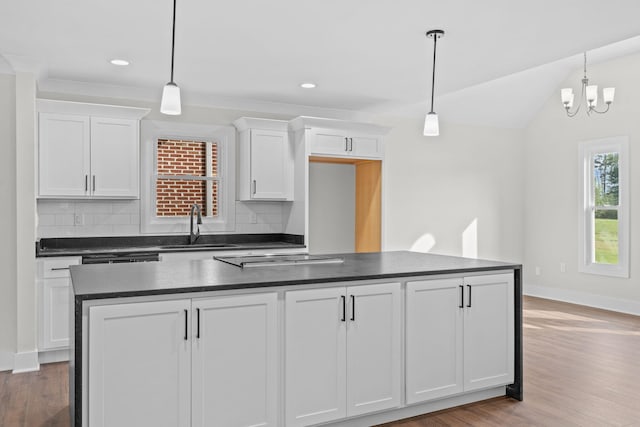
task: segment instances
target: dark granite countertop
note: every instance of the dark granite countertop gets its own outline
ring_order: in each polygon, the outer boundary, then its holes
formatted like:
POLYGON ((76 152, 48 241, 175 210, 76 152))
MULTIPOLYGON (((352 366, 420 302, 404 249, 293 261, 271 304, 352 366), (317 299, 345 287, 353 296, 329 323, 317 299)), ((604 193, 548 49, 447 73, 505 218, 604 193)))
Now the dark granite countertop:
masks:
POLYGON ((305 248, 303 235, 278 234, 231 234, 201 235, 195 244, 190 245, 186 235, 132 236, 100 237, 66 238, 44 238, 36 243, 36 257, 45 257, 76 256, 114 254, 128 254, 144 252, 159 252, 218 251, 264 249, 305 248))
POLYGON ((345 260, 340 264, 329 264, 240 268, 216 260, 184 261, 121 264, 80 265, 71 267, 72 284, 76 300, 169 294, 292 285, 430 275, 512 269, 521 269, 521 264, 402 251, 390 252, 347 254, 336 254, 345 260))

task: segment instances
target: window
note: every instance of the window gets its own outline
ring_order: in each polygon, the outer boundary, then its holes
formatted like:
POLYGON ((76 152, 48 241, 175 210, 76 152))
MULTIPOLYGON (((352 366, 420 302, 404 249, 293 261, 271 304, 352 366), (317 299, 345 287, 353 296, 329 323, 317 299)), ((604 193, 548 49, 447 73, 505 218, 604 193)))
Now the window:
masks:
POLYGON ((214 217, 218 215, 218 195, 220 184, 220 178, 218 174, 218 142, 212 142, 166 139, 158 139, 156 145, 156 195, 156 216, 189 216, 192 204, 198 204, 202 210, 203 216, 214 217))
POLYGON ((628 181, 628 140, 625 136, 584 142, 580 144, 580 162, 581 166, 580 177, 581 186, 580 217, 580 272, 622 277, 628 277, 629 252, 628 237, 629 224, 628 181))
POLYGON ((229 178, 235 176, 235 130, 231 127, 195 125, 180 123, 143 121, 141 130, 142 150, 141 229, 143 233, 189 233, 189 217, 192 204, 198 204, 201 208, 203 223, 200 227, 202 232, 232 231, 235 227, 235 180, 229 178))

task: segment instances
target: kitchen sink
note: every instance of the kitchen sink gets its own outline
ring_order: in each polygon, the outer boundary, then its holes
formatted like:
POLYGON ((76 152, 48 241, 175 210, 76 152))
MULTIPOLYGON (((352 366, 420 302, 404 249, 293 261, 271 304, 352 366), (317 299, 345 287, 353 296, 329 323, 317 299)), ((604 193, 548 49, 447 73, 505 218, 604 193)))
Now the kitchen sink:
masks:
POLYGON ((244 256, 224 256, 220 257, 214 256, 214 259, 223 262, 242 268, 251 267, 293 266, 298 265, 325 264, 336 264, 345 262, 343 258, 332 256, 301 254, 284 254, 280 255, 266 255, 244 256))
POLYGON ((239 246, 235 244, 225 243, 205 243, 199 244, 186 244, 164 245, 160 247, 167 249, 182 249, 203 248, 231 248, 239 246))

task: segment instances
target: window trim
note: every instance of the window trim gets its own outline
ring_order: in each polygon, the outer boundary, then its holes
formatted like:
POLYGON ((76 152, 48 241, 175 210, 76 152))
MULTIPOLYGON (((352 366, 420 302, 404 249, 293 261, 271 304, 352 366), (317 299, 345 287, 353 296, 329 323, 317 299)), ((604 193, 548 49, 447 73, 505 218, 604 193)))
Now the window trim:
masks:
POLYGON ((629 193, 629 149, 627 136, 621 136, 579 142, 579 197, 578 210, 579 253, 578 272, 624 278, 629 278, 629 193), (613 152, 619 153, 618 168, 619 197, 618 202, 618 265, 592 262, 594 225, 591 212, 592 198, 592 164, 594 154, 613 152))
POLYGON ((216 141, 219 145, 219 156, 218 161, 220 189, 218 213, 217 217, 202 217, 201 233, 229 232, 235 230, 235 175, 236 153, 235 128, 228 126, 222 126, 143 120, 141 124, 141 233, 146 234, 189 234, 189 220, 182 217, 160 217, 156 216, 155 196, 156 192, 155 172, 157 152, 157 139, 176 139, 200 141, 216 141))

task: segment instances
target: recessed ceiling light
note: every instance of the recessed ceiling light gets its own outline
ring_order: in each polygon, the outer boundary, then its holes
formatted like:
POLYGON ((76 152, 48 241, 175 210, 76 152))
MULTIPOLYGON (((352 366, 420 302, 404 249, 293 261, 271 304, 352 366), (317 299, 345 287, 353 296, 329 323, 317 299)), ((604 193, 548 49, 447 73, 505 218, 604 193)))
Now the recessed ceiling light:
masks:
POLYGON ((300 84, 300 87, 307 89, 315 88, 317 86, 313 83, 309 83, 311 82, 307 83, 304 83, 300 84))
POLYGON ((125 66, 129 65, 129 61, 122 59, 113 59, 109 61, 111 64, 119 66, 125 66))

